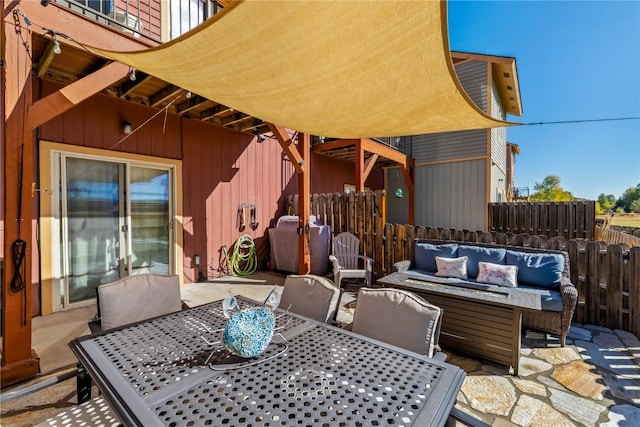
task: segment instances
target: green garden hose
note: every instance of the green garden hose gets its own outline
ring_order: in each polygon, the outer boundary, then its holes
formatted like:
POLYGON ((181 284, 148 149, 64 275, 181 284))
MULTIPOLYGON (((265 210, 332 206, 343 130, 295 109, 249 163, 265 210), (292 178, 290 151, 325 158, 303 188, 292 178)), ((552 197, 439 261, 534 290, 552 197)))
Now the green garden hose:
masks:
POLYGON ((236 242, 229 262, 229 266, 232 274, 242 276, 251 274, 255 272, 257 268, 257 256, 255 252, 255 244, 250 235, 246 234, 239 238, 236 242))

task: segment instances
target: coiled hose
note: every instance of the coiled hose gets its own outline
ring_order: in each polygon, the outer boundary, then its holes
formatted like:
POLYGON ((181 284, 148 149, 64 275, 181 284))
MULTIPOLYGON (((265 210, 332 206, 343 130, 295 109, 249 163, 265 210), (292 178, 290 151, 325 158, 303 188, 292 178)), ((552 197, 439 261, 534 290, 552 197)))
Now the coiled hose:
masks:
POLYGON ((247 234, 245 234, 238 239, 235 244, 229 262, 229 266, 232 274, 242 276, 251 274, 255 272, 257 268, 257 256, 255 252, 255 244, 251 236, 247 234))

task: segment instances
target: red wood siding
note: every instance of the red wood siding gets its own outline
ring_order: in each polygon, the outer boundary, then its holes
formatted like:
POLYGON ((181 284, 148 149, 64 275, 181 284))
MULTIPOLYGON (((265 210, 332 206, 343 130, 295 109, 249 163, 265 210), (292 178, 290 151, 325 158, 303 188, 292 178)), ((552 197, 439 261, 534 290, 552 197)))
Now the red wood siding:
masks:
MULTIPOLYGON (((172 114, 167 115, 147 107, 104 95, 95 95, 76 107, 41 126, 39 138, 51 141, 82 146, 175 159, 182 159, 182 151, 180 134, 181 120, 179 116, 172 114), (122 132, 122 121, 130 122, 135 132, 126 137, 122 132)), ((42 84, 42 97, 49 95, 62 87, 49 81, 42 84)))
POLYGON ((190 266, 193 255, 200 255, 202 272, 209 277, 218 277, 221 266, 221 249, 224 244, 230 255, 237 238, 248 233, 254 240, 258 254, 258 261, 262 261, 269 249, 266 232, 273 221, 284 213, 284 202, 283 191, 291 184, 294 170, 290 163, 282 158, 282 150, 277 142, 268 138, 263 143, 257 143, 254 136, 210 126, 202 122, 185 120, 183 124, 184 152, 183 162, 185 275, 187 279, 197 280, 197 271, 190 266), (258 226, 254 231, 249 226, 249 209, 246 218, 247 228, 240 230, 237 223, 238 206, 242 203, 255 203, 258 226))
MULTIPOLYGON (((183 119, 173 114, 166 115, 150 108, 103 95, 97 95, 40 127, 39 139, 69 144, 182 160, 183 164, 183 239, 184 259, 177 262, 183 262, 185 282, 198 281, 198 272, 192 265, 192 259, 195 254, 200 256, 202 273, 207 277, 217 277, 221 268, 221 248, 225 245, 230 254, 237 239, 246 233, 255 240, 260 266, 269 249, 266 232, 284 212, 285 196, 297 193, 297 182, 294 169, 275 139, 257 142, 255 137, 195 120, 183 119), (242 203, 255 203, 258 226, 254 231, 249 226, 249 212, 247 209, 247 229, 239 230, 237 222, 238 206, 242 203), (122 133, 121 121, 131 122, 135 132, 125 139, 122 133)), ((345 184, 354 184, 355 165, 319 154, 311 154, 311 193, 342 192, 345 184)), ((382 171, 376 169, 365 183, 373 190, 384 188, 382 171)), ((43 97, 59 89, 59 85, 48 82, 41 83, 36 79, 43 97)))
MULTIPOLYGON (((343 192, 345 184, 355 185, 356 181, 355 176, 355 163, 339 160, 329 156, 317 153, 312 153, 311 178, 311 193, 320 193, 343 192)), ((364 185, 372 190, 384 189, 384 174, 382 169, 372 170, 364 185)))
POLYGON ((144 35, 156 40, 161 40, 161 4, 160 0, 140 0, 136 1, 126 0, 114 0, 114 10, 130 14, 139 19, 142 26, 141 33, 144 35))

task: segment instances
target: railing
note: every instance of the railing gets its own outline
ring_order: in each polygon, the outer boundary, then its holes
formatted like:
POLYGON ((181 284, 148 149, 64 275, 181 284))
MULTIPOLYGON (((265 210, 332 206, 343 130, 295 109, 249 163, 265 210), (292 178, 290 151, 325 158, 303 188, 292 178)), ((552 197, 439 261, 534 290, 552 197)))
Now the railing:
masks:
MULTIPOLYGON (((400 148, 401 138, 399 137, 377 137, 373 138, 369 138, 372 140, 388 146, 397 150, 401 149, 400 148)), ((312 140, 312 144, 317 144, 328 143, 337 140, 336 138, 328 138, 321 136, 313 136, 312 140)))
POLYGON ((167 22, 168 27, 166 33, 170 39, 176 38, 182 34, 192 29, 221 11, 223 7, 215 0, 203 0, 196 2, 185 0, 175 0, 167 2, 167 7, 161 6, 162 0, 49 0, 82 15, 105 25, 114 27, 137 38, 145 37, 158 43, 162 42, 163 29, 161 26, 163 22, 167 22), (166 11, 168 19, 162 19, 161 10, 166 11))
POLYGON ((123 32, 138 38, 142 36, 157 42, 161 42, 160 15, 159 17, 160 5, 160 0, 138 1, 126 0, 128 1, 100 0, 51 0, 54 2, 99 23, 116 28, 123 32))

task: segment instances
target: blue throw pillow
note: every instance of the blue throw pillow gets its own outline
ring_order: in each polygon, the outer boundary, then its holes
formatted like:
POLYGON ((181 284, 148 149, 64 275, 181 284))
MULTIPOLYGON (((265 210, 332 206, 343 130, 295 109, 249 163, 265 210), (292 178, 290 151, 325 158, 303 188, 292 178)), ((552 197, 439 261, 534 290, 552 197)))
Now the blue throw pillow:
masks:
POLYGON ((437 268, 435 258, 437 256, 445 258, 457 258, 458 244, 443 244, 437 245, 426 243, 418 243, 415 247, 415 268, 433 273, 437 272, 437 268))
POLYGON ((508 250, 506 256, 506 264, 518 266, 518 282, 532 286, 547 288, 553 288, 557 286, 561 280, 564 269, 565 258, 560 254, 552 254, 530 253, 508 250))
POLYGON ((485 262, 495 264, 505 264, 506 256, 506 249, 502 248, 492 248, 472 246, 460 245, 458 249, 458 257, 466 256, 468 257, 467 266, 467 277, 474 279, 476 279, 479 273, 478 262, 485 262))

